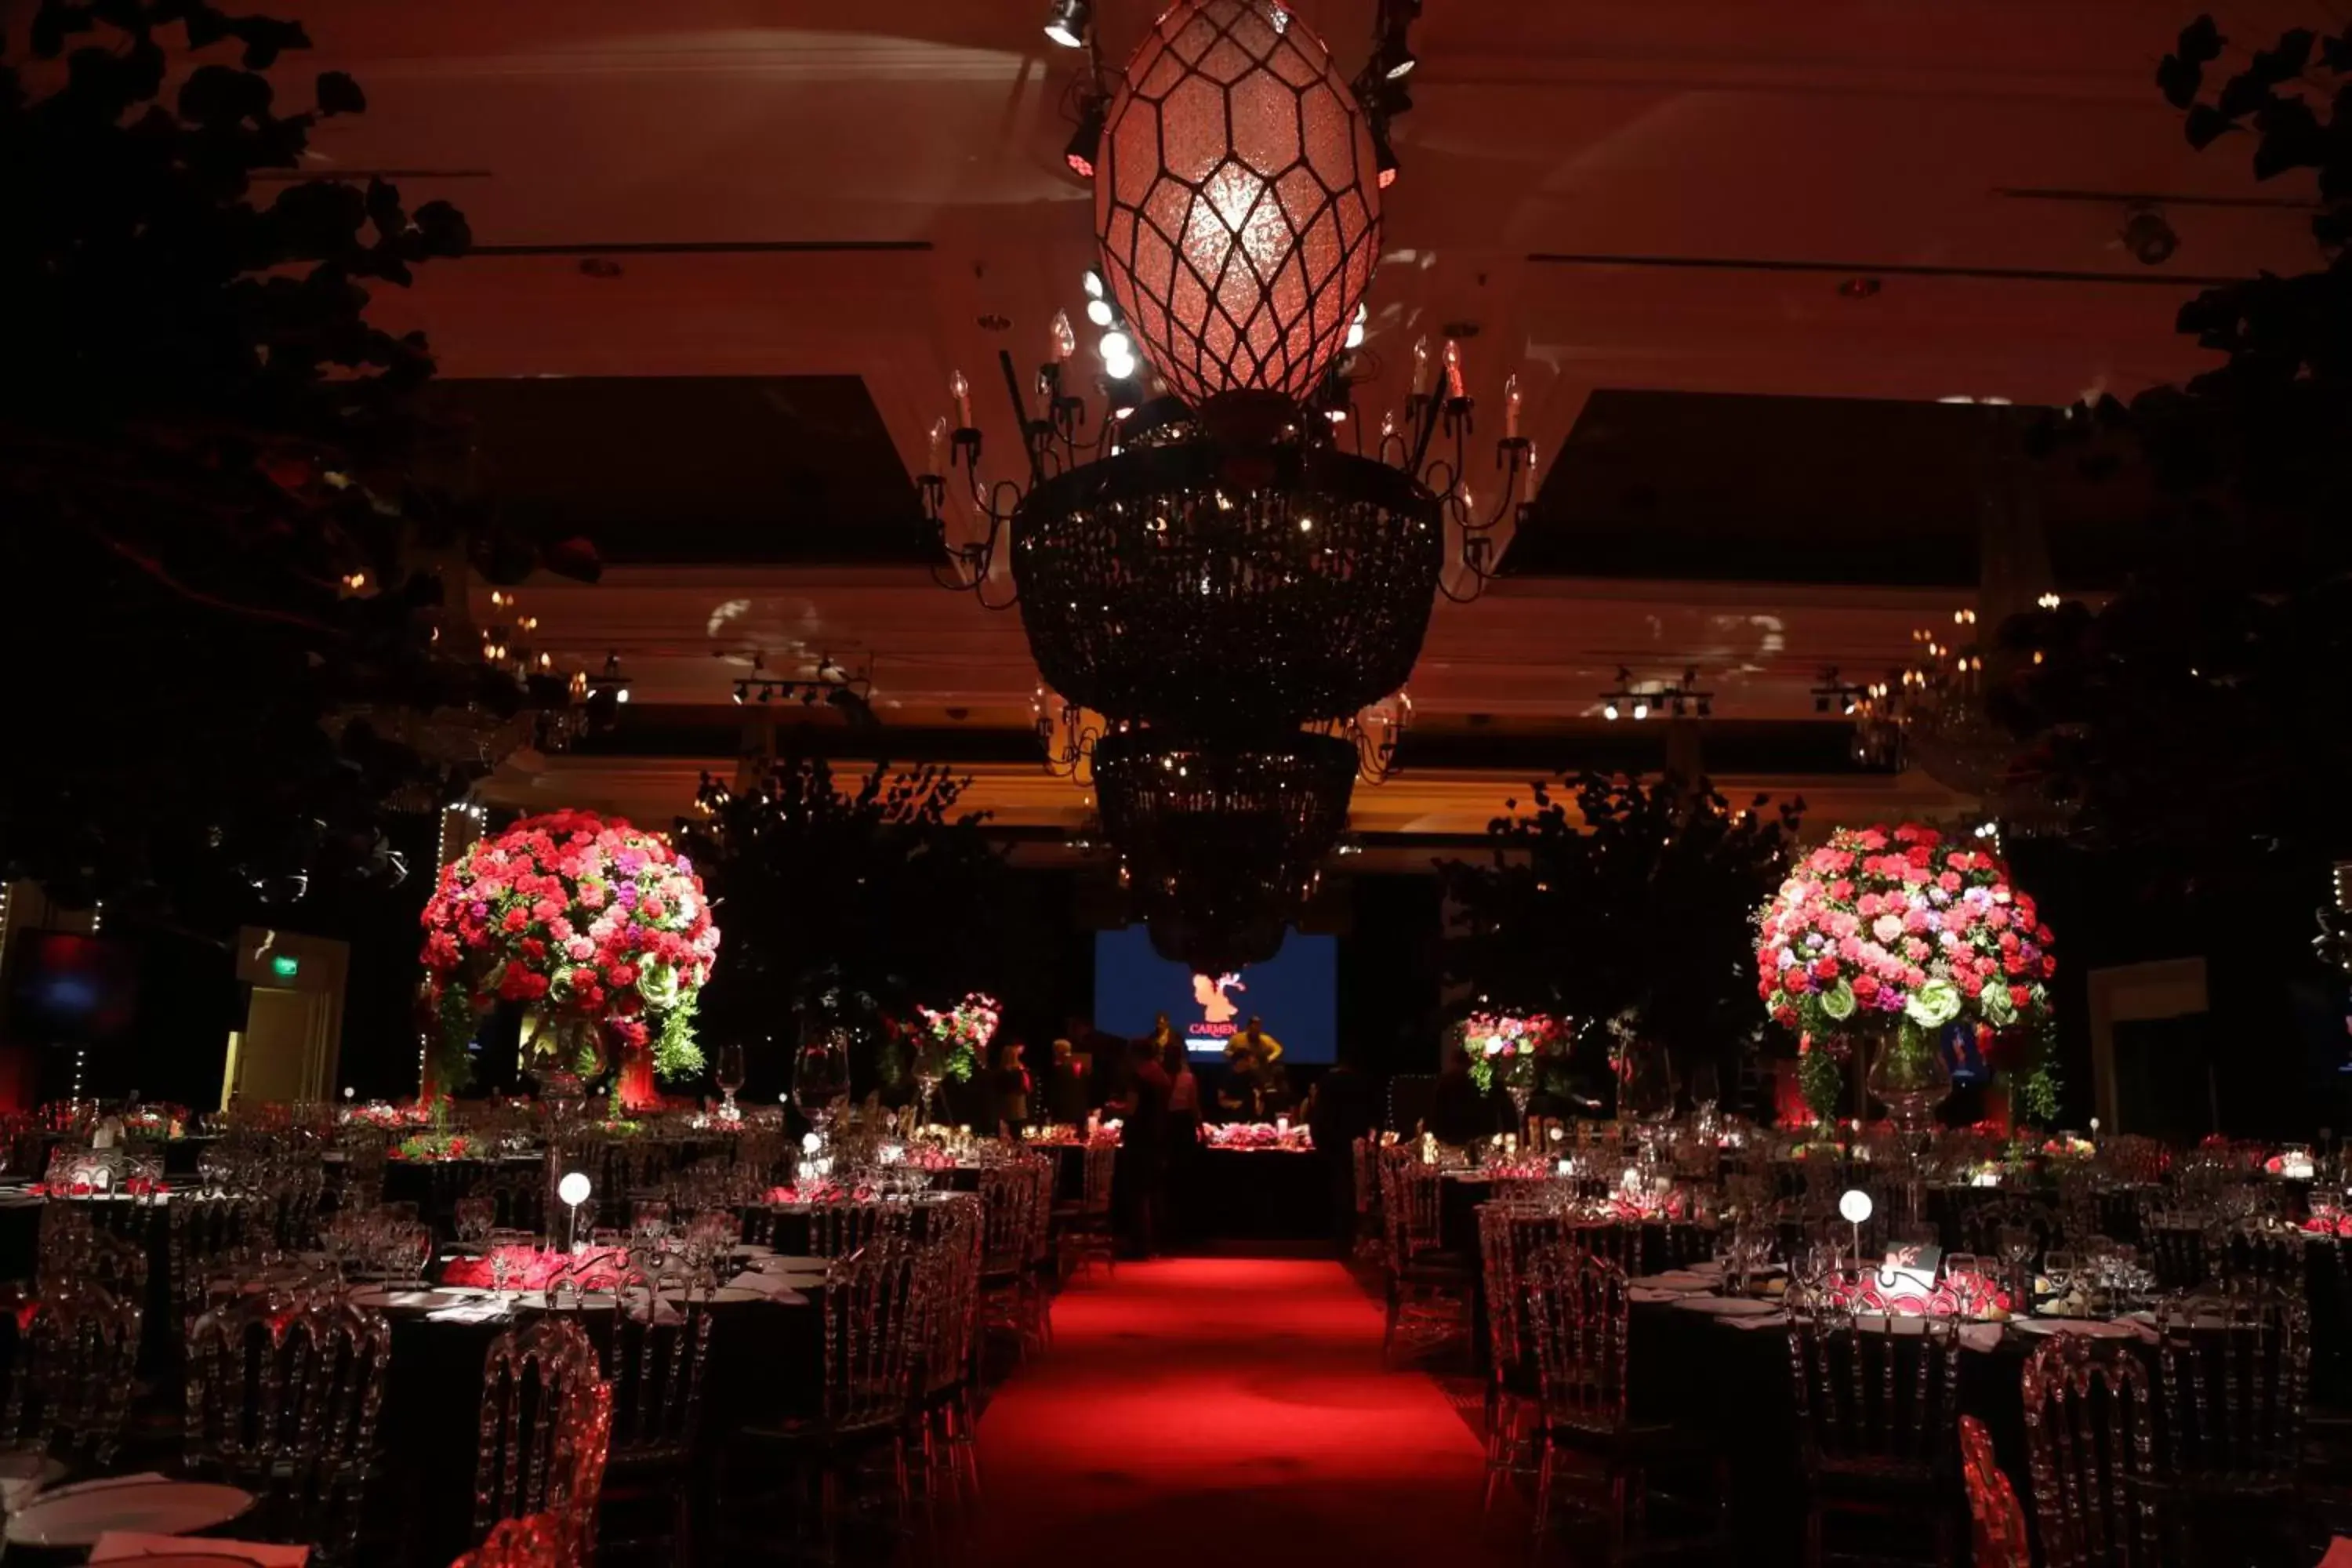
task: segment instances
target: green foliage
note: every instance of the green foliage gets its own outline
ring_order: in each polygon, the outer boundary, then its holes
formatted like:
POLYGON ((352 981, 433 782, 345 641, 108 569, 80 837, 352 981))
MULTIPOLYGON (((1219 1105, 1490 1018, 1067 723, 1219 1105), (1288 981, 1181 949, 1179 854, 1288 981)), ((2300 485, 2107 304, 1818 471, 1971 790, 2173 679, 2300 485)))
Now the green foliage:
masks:
POLYGON ((1809 1110, 1822 1121, 1834 1121, 1841 1098, 1843 1073, 1838 1054, 1826 1044, 1816 1042, 1811 1047, 1800 1053, 1796 1069, 1801 1094, 1809 1110))
POLYGON ((686 992, 677 1003, 661 1015, 652 1047, 655 1073, 661 1079, 674 1081, 693 1078, 702 1072, 707 1061, 695 1037, 693 1024, 698 1003, 698 992, 686 992))
POLYGON ((2032 1044, 2026 1059, 2008 1075, 2013 1118, 2040 1126, 2050 1126, 2058 1117, 2063 1083, 2058 1066, 2059 1047, 2054 1018, 2045 1015, 2032 1031, 2032 1044))
POLYGON ((442 992, 436 1007, 437 1027, 430 1035, 431 1048, 435 1051, 433 1080, 436 1090, 436 1107, 446 1106, 446 1097, 472 1086, 474 1073, 467 1047, 481 1022, 464 994, 454 986, 442 992))
POLYGON ((1534 784, 1532 808, 1496 819, 1488 827, 1492 849, 1485 862, 1440 862, 1440 876, 1463 923, 1443 955, 1448 980, 1471 986, 1481 1009, 1551 1015, 1584 1026, 1621 1016, 1685 1062, 1722 1055, 1727 1044, 1758 1036, 1752 917, 1783 876, 1803 803, 1757 798, 1737 810, 1703 778, 1690 787, 1670 775, 1653 781, 1583 773, 1564 799, 1548 781, 1534 784))
POLYGON ((677 844, 692 858, 713 900, 722 900, 726 941, 700 1000, 704 1017, 733 1037, 757 1041, 810 1008, 845 1021, 879 1050, 887 1038, 884 1019, 909 1016, 916 999, 961 995, 996 978, 1003 923, 992 917, 1007 891, 1003 857, 982 833, 983 816, 957 809, 967 783, 937 765, 899 772, 880 762, 852 784, 839 782, 825 758, 787 749, 752 786, 738 794, 706 778, 698 813, 677 824, 677 844))

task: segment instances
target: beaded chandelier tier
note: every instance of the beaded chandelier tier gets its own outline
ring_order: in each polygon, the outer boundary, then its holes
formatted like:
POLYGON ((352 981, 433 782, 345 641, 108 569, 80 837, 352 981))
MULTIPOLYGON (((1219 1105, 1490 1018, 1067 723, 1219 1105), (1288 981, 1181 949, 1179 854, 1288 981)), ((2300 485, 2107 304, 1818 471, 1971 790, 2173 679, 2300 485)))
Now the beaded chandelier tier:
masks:
POLYGON ((1339 354, 1380 253, 1380 189, 1368 120, 1320 38, 1280 5, 1263 0, 1198 0, 1170 9, 1133 55, 1108 110, 1096 182, 1096 226, 1107 282, 1149 358, 1176 395, 1196 406, 1219 395, 1246 390, 1306 400, 1339 354))
POLYGON ((1344 830, 1359 759, 1353 743, 1335 737, 1299 733, 1255 745, 1200 745, 1132 729, 1105 736, 1095 748, 1093 773, 1104 831, 1118 847, 1129 889, 1162 954, 1215 973, 1273 956, 1286 927, 1318 883, 1320 865, 1344 830))
POLYGON ((953 419, 937 422, 920 493, 947 554, 949 582, 1000 609, 1018 604, 1042 679, 1039 731, 1056 772, 1090 773, 1106 836, 1162 952, 1207 970, 1272 954, 1342 831, 1359 762, 1376 777, 1391 769, 1406 705, 1399 695, 1419 655, 1437 593, 1473 597, 1492 567, 1489 531, 1520 510, 1533 461, 1511 390, 1492 509, 1478 515, 1463 479, 1473 407, 1452 342, 1433 384, 1426 344, 1415 345, 1412 398, 1370 437, 1349 404, 1350 353, 1367 333, 1364 297, 1379 255, 1386 97, 1367 109, 1367 75, 1351 86, 1311 28, 1275 0, 1180 0, 1147 34, 1115 83, 1087 83, 1100 143, 1072 167, 1094 173, 1101 274, 1087 276, 1087 318, 1101 328, 1106 418, 1091 426, 1071 374, 1076 334, 1057 316, 1033 392, 1000 353, 1025 476, 985 479, 967 382, 952 378, 953 419))
POLYGON ((1046 683, 1068 700, 1102 714, 1205 734, 1274 734, 1312 721, 1350 715, 1402 687, 1419 656, 1443 563, 1444 530, 1436 500, 1407 475, 1380 462, 1297 441, 1270 447, 1246 466, 1202 439, 1135 447, 1045 480, 1028 492, 1015 514, 1012 563, 1031 648, 1046 683))

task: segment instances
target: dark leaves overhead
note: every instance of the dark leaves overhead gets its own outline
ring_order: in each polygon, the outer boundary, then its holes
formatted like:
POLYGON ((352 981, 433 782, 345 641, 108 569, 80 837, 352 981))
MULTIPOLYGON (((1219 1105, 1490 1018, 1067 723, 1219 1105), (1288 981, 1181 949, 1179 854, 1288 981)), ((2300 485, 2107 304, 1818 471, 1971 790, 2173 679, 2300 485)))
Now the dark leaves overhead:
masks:
POLYGON ((1549 1012, 1590 1026, 1631 1012, 1651 1037, 1685 1052, 1711 1058, 1758 1031, 1765 1019, 1755 994, 1753 913, 1780 884, 1803 806, 1801 799, 1775 805, 1762 795, 1737 807, 1702 780, 1693 789, 1670 776, 1653 781, 1585 773, 1573 780, 1565 797, 1549 783, 1535 784, 1532 804, 1490 824, 1491 855, 1482 862, 1441 862, 1439 870, 1460 922, 1444 955, 1448 978, 1494 1006, 1549 1012))
MULTIPOLYGON (((10 218, 0 229, 0 331, 10 365, 0 384, 0 603, 21 744, 0 779, 0 874, 39 878, 68 906, 103 896, 111 916, 169 915, 195 927, 234 925, 261 889, 291 896, 310 876, 380 869, 386 800, 446 798, 468 777, 385 739, 389 726, 321 722, 352 704, 383 712, 472 703, 492 715, 520 709, 524 688, 432 644, 444 567, 517 552, 463 489, 465 435, 426 422, 415 395, 434 369, 422 336, 383 332, 366 320, 370 284, 404 284, 419 262, 464 253, 465 221, 438 201, 409 213, 394 186, 296 181, 253 200, 255 174, 299 169, 319 115, 362 112, 366 98, 342 72, 317 76, 315 110, 287 103, 264 72, 309 43, 299 25, 180 0, 47 0, 26 33, 34 55, 65 63, 27 81, 0 58, 0 174, 10 218)), ((593 574, 593 551, 572 550, 574 569, 593 574)))
POLYGON ((2326 264, 2292 277, 2267 273, 2206 289, 2180 306, 2176 328, 2221 359, 2187 383, 2072 409, 2038 432, 2039 447, 2096 475, 2136 462, 2154 479, 2157 496, 2126 591, 2095 613, 2077 605, 2017 618, 2001 634, 2014 647, 2040 651, 2000 700, 2003 715, 2046 763, 2055 790, 2081 803, 2074 837, 2089 845, 2127 850, 2178 888, 2251 887, 2284 862, 2315 862, 2352 854, 2339 795, 2352 760, 2352 696, 2339 676, 2352 647, 2352 268, 2343 246, 2352 235, 2352 33, 2324 37, 2298 29, 2262 50, 2207 100, 2202 74, 2226 43, 2210 18, 2199 18, 2158 70, 2158 86, 2200 148, 2233 131, 2249 131, 2257 181, 2309 175, 2316 203, 2310 227, 2326 264))

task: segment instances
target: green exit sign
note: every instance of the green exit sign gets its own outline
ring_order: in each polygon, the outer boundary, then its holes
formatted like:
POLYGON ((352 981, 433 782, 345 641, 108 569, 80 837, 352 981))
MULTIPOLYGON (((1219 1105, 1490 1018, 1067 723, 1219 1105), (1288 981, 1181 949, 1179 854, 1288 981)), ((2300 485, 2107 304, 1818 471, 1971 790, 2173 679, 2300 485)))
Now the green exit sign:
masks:
POLYGON ((273 974, 279 979, 291 979, 298 975, 299 969, 299 959, 296 955, 282 953, 271 956, 270 966, 273 974))

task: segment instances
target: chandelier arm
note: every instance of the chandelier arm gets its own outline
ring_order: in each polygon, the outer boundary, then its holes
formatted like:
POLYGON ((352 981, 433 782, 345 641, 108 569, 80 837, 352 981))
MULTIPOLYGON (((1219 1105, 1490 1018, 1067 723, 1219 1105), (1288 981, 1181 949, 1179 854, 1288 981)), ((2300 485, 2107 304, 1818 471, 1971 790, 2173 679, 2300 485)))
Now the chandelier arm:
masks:
MULTIPOLYGON (((1016 426, 1022 434, 1022 445, 1029 464, 1032 486, 1044 479, 1039 450, 1042 440, 1040 426, 1030 420, 1012 354, 1009 350, 1000 349, 998 354, 1001 370, 1016 420, 1016 426)), ((1045 431, 1050 436, 1051 426, 1049 421, 1044 425, 1045 431)))

